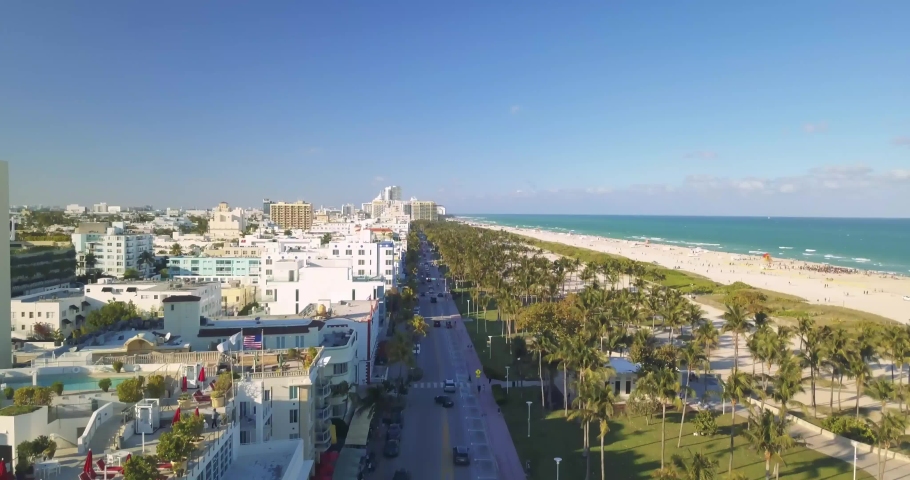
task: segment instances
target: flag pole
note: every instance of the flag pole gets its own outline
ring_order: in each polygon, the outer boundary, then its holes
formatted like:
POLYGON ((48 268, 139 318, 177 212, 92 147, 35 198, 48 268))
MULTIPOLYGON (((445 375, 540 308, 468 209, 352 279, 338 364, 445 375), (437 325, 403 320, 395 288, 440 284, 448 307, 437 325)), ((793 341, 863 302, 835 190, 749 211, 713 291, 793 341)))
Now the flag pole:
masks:
POLYGON ((261 329, 261 335, 260 354, 261 372, 264 373, 264 356, 265 342, 264 329, 265 328, 261 329))

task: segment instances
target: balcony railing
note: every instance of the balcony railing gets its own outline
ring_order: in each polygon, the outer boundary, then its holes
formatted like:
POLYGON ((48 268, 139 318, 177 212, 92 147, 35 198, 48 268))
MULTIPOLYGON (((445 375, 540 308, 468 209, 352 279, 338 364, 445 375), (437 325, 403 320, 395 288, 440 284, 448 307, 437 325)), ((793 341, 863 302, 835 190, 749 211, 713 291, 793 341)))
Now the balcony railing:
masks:
POLYGON ((314 387, 317 396, 324 399, 328 397, 332 394, 332 389, 331 384, 327 382, 323 383, 319 382, 314 387))
POLYGON ((331 434, 328 429, 320 430, 320 427, 317 427, 314 436, 314 443, 318 449, 327 449, 331 444, 331 434))
POLYGON ((327 420, 331 418, 331 407, 327 405, 316 409, 316 415, 318 419, 323 421, 327 420))

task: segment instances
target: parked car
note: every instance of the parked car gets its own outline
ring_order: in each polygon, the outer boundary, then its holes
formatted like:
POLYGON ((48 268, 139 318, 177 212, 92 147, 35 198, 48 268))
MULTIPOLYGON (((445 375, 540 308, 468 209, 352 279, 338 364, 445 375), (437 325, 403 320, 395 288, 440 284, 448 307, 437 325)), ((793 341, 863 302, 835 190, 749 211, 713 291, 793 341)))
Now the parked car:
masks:
POLYGON ((455 393, 457 390, 456 382, 455 381, 451 379, 447 379, 444 383, 443 391, 446 393, 455 393))
POLYGON ((437 320, 435 321, 434 322, 434 327, 440 327, 441 325, 441 321, 437 320))
POLYGON ((435 403, 441 405, 445 408, 450 408, 454 406, 454 401, 449 396, 445 395, 434 396, 435 403))
POLYGON ((440 298, 444 298, 444 293, 441 292, 437 294, 437 297, 440 298))
POLYGON ((446 324, 446 328, 450 328, 449 329, 453 328, 453 325, 451 321, 447 321, 446 324))
POLYGON ((470 465, 470 458, 469 451, 468 447, 461 446, 453 447, 453 463, 456 465, 470 465))
POLYGON ((431 297, 430 300, 431 303, 437 303, 437 298, 435 297, 431 297))
POLYGON ((394 458, 399 456, 400 452, 400 442, 397 440, 388 440, 385 444, 383 450, 383 455, 388 458, 394 458))
POLYGON ((400 440, 402 432, 402 428, 401 424, 394 423, 388 426, 386 434, 386 440, 400 440))

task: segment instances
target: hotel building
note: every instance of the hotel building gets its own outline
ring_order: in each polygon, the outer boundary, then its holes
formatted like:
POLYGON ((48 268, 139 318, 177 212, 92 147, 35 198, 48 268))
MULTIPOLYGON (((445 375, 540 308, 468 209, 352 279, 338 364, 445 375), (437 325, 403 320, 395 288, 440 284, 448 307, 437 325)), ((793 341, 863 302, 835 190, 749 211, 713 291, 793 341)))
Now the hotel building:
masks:
POLYGON ((245 210, 238 208, 232 210, 226 202, 221 202, 213 211, 208 226, 208 232, 211 237, 219 239, 222 238, 231 239, 241 237, 245 231, 247 226, 246 215, 245 210))
MULTIPOLYGON (((140 265, 139 259, 143 252, 153 253, 153 235, 130 233, 124 231, 123 224, 119 222, 115 227, 107 223, 82 223, 71 236, 76 252, 78 265, 84 265, 85 256, 90 253, 94 255, 96 262, 94 268, 108 275, 122 277, 125 271, 131 268, 143 272, 148 273, 150 266, 146 265, 140 265)), ((78 273, 84 273, 84 268, 78 273)))
POLYGON ((427 201, 411 200, 411 221, 419 221, 423 220, 428 221, 433 221, 437 220, 438 216, 436 203, 432 201, 427 201))
POLYGON ((163 302, 170 297, 192 295, 199 298, 201 314, 210 316, 219 315, 221 311, 221 284, 216 282, 204 283, 178 282, 102 282, 110 279, 101 279, 98 283, 85 286, 85 300, 89 302, 89 308, 99 308, 112 301, 131 302, 142 312, 146 312, 158 317, 163 316, 164 311, 163 302))
POLYGON ((309 230, 312 226, 314 217, 313 206, 308 203, 298 201, 294 203, 279 202, 270 205, 270 219, 283 229, 292 230, 296 229, 309 230))

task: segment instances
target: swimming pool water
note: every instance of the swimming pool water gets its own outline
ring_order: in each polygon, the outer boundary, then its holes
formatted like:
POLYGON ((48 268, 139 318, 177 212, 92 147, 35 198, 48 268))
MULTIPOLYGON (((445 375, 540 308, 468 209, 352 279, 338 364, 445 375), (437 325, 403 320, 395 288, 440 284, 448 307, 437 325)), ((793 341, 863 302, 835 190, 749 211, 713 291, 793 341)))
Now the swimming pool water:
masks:
MULTIPOLYGON (((101 390, 97 383, 103 378, 110 378, 112 382, 111 386, 111 390, 115 389, 120 383, 132 377, 106 377, 82 375, 38 375, 38 386, 48 387, 58 381, 64 383, 64 395, 68 392, 85 391, 96 391, 101 390)), ((27 379, 8 380, 4 382, 9 386, 15 389, 32 385, 32 380, 29 378, 27 379)))

